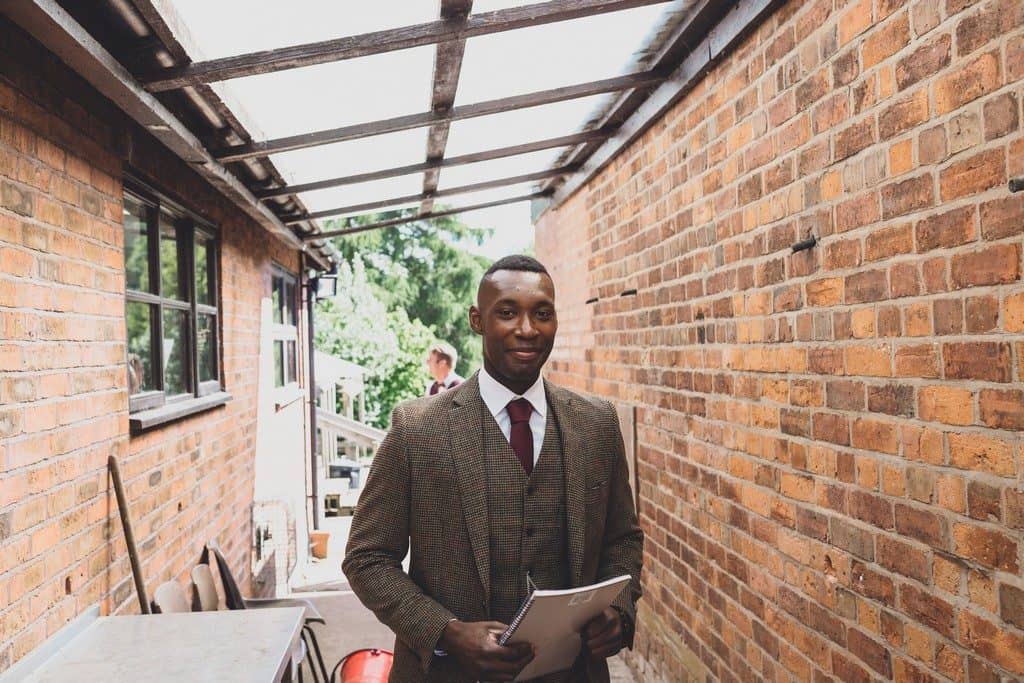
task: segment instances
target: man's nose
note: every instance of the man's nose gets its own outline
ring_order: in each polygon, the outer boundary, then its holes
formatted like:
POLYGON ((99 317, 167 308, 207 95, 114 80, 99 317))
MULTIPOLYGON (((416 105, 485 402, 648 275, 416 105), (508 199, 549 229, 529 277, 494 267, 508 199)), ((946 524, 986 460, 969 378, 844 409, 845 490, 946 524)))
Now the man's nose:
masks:
POLYGON ((521 316, 517 331, 517 335, 525 337, 531 337, 537 335, 537 330, 533 325, 529 316, 521 316))

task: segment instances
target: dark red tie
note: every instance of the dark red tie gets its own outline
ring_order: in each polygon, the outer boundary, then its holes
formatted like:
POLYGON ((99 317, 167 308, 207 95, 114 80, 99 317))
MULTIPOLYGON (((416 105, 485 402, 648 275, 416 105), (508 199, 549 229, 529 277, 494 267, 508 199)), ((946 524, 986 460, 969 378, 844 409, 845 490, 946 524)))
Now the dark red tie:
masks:
POLYGON ((439 382, 435 381, 431 387, 430 391, 430 395, 435 395, 442 389, 443 385, 439 382))
POLYGON ((532 472, 534 461, 533 437, 529 422, 534 408, 526 398, 520 398, 509 403, 506 408, 511 421, 510 438, 510 443, 528 477, 532 472))

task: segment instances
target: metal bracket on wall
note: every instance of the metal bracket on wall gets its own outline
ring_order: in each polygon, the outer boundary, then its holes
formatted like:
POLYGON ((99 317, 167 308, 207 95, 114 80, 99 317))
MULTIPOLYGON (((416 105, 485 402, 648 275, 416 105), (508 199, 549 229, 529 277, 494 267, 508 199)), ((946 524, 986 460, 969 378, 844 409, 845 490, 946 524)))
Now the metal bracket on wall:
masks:
POLYGON ((795 253, 805 250, 813 248, 817 243, 817 238, 813 235, 812 235, 806 239, 796 243, 792 247, 792 252, 795 253))
POLYGON ((1008 186, 1011 193, 1015 193, 1024 191, 1024 177, 1017 177, 1009 180, 1008 186))

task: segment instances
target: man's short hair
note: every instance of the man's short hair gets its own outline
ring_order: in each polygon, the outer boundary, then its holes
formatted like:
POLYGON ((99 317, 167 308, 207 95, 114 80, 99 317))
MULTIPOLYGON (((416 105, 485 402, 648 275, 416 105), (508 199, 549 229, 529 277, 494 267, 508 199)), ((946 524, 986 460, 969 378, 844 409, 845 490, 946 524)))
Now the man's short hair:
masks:
POLYGON ((512 255, 503 257, 492 264, 485 273, 482 279, 486 279, 495 272, 502 270, 534 272, 550 275, 544 265, 534 258, 526 255, 512 255))
POLYGON ((451 368, 455 367, 458 358, 458 354, 455 348, 450 344, 443 342, 438 342, 431 347, 429 351, 430 355, 437 355, 439 359, 445 360, 451 368))

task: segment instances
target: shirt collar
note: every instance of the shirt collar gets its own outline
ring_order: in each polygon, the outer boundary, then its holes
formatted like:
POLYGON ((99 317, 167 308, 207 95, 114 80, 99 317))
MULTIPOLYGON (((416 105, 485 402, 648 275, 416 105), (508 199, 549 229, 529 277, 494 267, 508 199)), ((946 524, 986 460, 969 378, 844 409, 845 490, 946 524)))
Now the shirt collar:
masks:
POLYGON ((457 377, 457 376, 454 370, 450 370, 450 371, 445 378, 442 383, 446 387, 450 385, 452 381, 454 381, 457 377))
POLYGON ((542 418, 546 418, 546 394, 542 377, 538 377, 537 381, 522 395, 518 395, 492 377, 485 369, 481 367, 478 380, 479 388, 481 396, 490 413, 496 418, 499 413, 504 410, 509 402, 521 397, 527 399, 531 404, 533 408, 542 418))

